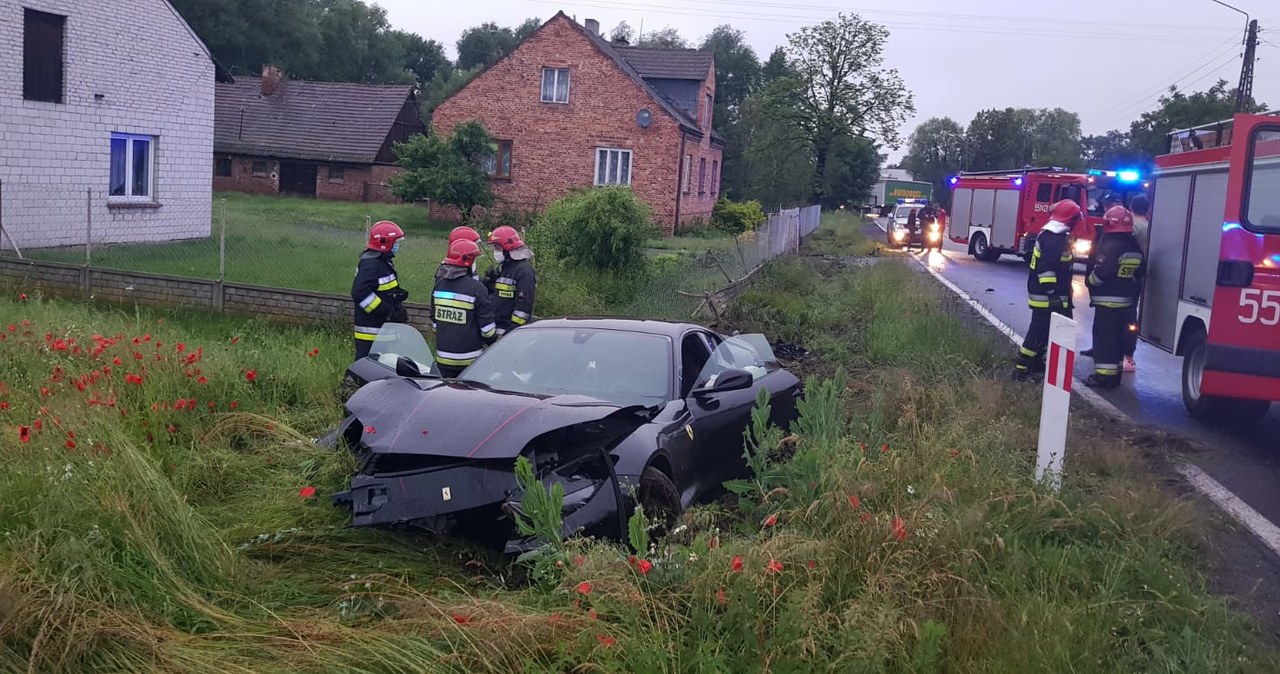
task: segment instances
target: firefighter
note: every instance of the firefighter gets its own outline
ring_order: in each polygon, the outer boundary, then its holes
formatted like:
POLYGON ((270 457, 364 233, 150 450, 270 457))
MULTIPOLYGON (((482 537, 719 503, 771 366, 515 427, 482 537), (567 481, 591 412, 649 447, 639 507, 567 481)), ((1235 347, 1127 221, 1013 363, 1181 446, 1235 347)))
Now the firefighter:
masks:
POLYGON ((458 239, 451 243, 442 264, 437 271, 431 301, 431 314, 436 327, 436 361, 441 375, 446 378, 455 378, 482 353, 483 348, 492 342, 496 335, 492 304, 484 284, 474 277, 476 260, 482 253, 476 242, 465 239, 458 239))
POLYGON ((528 323, 532 318, 536 287, 536 274, 530 262, 534 254, 525 244, 516 230, 509 226, 500 226, 493 231, 489 238, 497 268, 490 271, 487 277, 493 291, 494 301, 494 312, 498 336, 528 323))
MULTIPOLYGON (((477 247, 481 247, 482 237, 475 229, 468 226, 460 226, 452 229, 448 236, 446 247, 450 246, 454 242, 458 240, 468 240, 476 243, 477 247)), ((479 275, 473 272, 472 277, 479 279, 479 275)))
MULTIPOLYGON (((908 215, 906 226, 907 232, 907 236, 906 249, 909 251, 915 238, 920 232, 918 209, 911 209, 908 215)), ((923 237, 921 237, 922 248, 923 246, 923 237)))
POLYGON ((403 305, 409 295, 399 284, 393 262, 393 258, 399 250, 405 232, 395 223, 390 221, 379 221, 371 227, 366 250, 361 254, 351 292, 354 303, 354 338, 356 361, 366 357, 383 324, 387 322, 400 323, 407 321, 407 312, 403 305))
POLYGON ((935 247, 940 253, 942 249, 942 230, 939 228, 939 237, 937 242, 930 242, 928 238, 930 231, 935 224, 941 224, 939 209, 932 202, 928 202, 919 212, 918 216, 921 224, 922 236, 922 244, 925 251, 935 247))
POLYGON ((1124 206, 1113 206, 1104 216, 1104 236, 1095 254, 1095 266, 1086 279, 1094 311, 1093 344, 1094 373, 1085 381, 1086 385, 1096 388, 1115 388, 1121 384, 1121 362, 1125 348, 1131 310, 1135 307, 1143 273, 1144 259, 1142 249, 1134 235, 1134 218, 1124 206))
POLYGON ((1071 293, 1073 276, 1073 254, 1069 243, 1071 231, 1084 216, 1083 210, 1073 200, 1061 200, 1052 207, 1049 221, 1036 237, 1030 263, 1028 279, 1028 303, 1032 312, 1032 319, 1019 353, 1013 376, 1015 380, 1021 381, 1043 374, 1045 350, 1048 344, 1051 315, 1057 313, 1072 317, 1071 293))
MULTIPOLYGON (((1130 205, 1134 224, 1133 235, 1144 256, 1144 263, 1148 252, 1150 198, 1143 194, 1137 194, 1131 201, 1130 205)), ((1142 283, 1139 279, 1137 291, 1137 298, 1129 312, 1125 349, 1122 370, 1129 373, 1136 371, 1136 363, 1134 359, 1137 345, 1139 328, 1138 321, 1138 312, 1140 300, 1142 293, 1142 283)))

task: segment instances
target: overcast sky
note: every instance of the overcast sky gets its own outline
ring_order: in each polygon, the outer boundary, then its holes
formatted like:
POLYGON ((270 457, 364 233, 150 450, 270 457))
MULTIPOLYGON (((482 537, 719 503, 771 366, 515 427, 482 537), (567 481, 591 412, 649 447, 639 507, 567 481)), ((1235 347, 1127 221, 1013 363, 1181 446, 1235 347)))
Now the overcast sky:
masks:
MULTIPOLYGON (((1071 2, 992 0, 856 0, 856 6, 825 0, 530 0, 475 0, 459 2, 440 0, 373 0, 387 9, 393 25, 445 43, 451 57, 460 31, 486 21, 512 26, 531 16, 545 20, 561 9, 581 22, 590 17, 599 20, 605 33, 622 20, 647 32, 669 26, 696 43, 714 27, 725 22, 743 31, 762 60, 777 46, 785 44, 787 33, 832 17, 839 11, 854 12, 889 27, 891 34, 886 56, 887 66, 897 68, 914 94, 917 112, 904 129, 903 139, 920 120, 947 115, 965 125, 979 109, 1011 107, 1061 107, 1080 113, 1086 135, 1124 127, 1154 105, 1160 93, 1175 82, 1184 90, 1205 89, 1220 77, 1235 85, 1239 77, 1245 17, 1209 0, 1078 0, 1071 2)), ((1260 21, 1262 32, 1254 89, 1256 99, 1280 109, 1280 3, 1273 0, 1227 0, 1260 21)))

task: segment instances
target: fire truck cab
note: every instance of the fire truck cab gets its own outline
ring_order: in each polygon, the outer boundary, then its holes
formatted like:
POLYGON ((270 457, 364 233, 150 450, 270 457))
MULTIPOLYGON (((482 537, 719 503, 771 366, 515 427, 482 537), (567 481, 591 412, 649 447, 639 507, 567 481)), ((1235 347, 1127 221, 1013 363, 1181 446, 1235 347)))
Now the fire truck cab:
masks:
MULTIPOLYGON (((952 191, 948 236, 953 242, 967 246, 970 254, 982 261, 994 261, 1004 254, 1029 256, 1035 237, 1048 222, 1052 204, 1064 199, 1072 199, 1087 209, 1088 192, 1091 183, 1088 175, 1069 172, 1056 166, 1009 171, 963 172, 949 179, 952 191)), ((1073 232, 1073 247, 1077 260, 1086 261, 1090 253, 1095 236, 1093 223, 1081 221, 1073 232)))
POLYGON ((1208 420, 1252 420, 1265 415, 1272 401, 1280 400, 1280 115, 1238 115, 1230 120, 1170 133, 1169 153, 1155 160, 1147 271, 1140 316, 1140 335, 1151 344, 1183 357, 1182 390, 1184 405, 1191 416, 1208 420))

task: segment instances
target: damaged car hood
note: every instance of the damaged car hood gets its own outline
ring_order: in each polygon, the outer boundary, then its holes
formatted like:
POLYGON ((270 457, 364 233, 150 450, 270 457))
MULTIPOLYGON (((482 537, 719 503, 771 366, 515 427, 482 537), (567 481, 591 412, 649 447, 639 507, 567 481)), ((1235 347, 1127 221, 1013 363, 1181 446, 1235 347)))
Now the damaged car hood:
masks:
POLYGON ((361 442, 373 453, 423 455, 476 460, 515 458, 531 440, 545 433, 570 425, 600 420, 625 408, 620 405, 581 395, 563 395, 548 397, 499 391, 461 382, 416 381, 396 378, 372 383, 361 388, 347 403, 348 410, 363 425, 361 442))

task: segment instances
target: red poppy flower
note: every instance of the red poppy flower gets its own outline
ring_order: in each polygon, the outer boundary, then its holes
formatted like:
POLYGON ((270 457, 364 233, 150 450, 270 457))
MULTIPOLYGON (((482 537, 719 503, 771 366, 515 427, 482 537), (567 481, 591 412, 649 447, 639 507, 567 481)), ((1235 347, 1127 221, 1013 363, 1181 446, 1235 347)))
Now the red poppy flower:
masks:
POLYGON ((244 376, 247 381, 252 382, 256 380, 257 374, 255 369, 251 369, 246 371, 244 376))
POLYGON ((308 352, 308 357, 314 358, 314 357, 318 355, 319 351, 319 349, 317 348, 313 348, 312 350, 308 352))
POLYGON ((176 433, 177 429, 175 425, 171 424, 170 423, 167 427, 167 432, 171 434, 176 433))
POLYGON ((768 516, 764 521, 764 525, 767 529, 776 525, 778 518, 778 514, 774 513, 768 516))
POLYGON ((771 573, 777 573, 782 571, 784 567, 780 561, 774 560, 770 560, 766 565, 766 570, 771 573))
POLYGON ((743 569, 743 561, 741 556, 734 556, 731 562, 731 568, 734 573, 740 573, 743 569))
POLYGON ((849 505, 855 509, 859 509, 861 505, 861 501, 859 496, 855 494, 851 494, 848 498, 849 505))
POLYGON ((611 636, 603 634, 597 634, 596 637, 599 642, 607 648, 613 647, 616 643, 616 639, 611 636))
POLYGON ((216 406, 215 402, 211 401, 210 400, 207 404, 210 413, 214 413, 216 406))
POLYGON ((78 391, 83 392, 85 391, 87 387, 84 381, 81 380, 76 382, 75 386, 78 391))
POLYGON ((720 587, 717 591, 715 596, 717 604, 722 607, 727 606, 727 598, 726 593, 723 587, 720 587))
POLYGON ((11 324, 7 327, 9 327, 9 332, 16 332, 17 326, 13 324, 11 324))
POLYGON ((123 364, 123 362, 121 358, 117 356, 113 357, 112 362, 114 365, 119 366, 123 364))
POLYGON ((18 296, 18 300, 21 301, 26 301, 28 300, 28 296, 24 293, 19 293, 18 296))
POLYGON ((316 488, 312 486, 303 486, 299 491, 299 496, 305 499, 310 498, 314 496, 316 492, 316 488))
POLYGON ((41 418, 36 418, 32 424, 33 428, 37 431, 41 431, 43 426, 43 422, 41 418))
POLYGON ((51 396, 51 392, 49 388, 47 387, 42 387, 40 392, 42 396, 46 397, 51 396))
POLYGON ((860 517, 860 522, 864 524, 869 523, 873 520, 873 516, 869 513, 864 513, 860 517))
POLYGON ((807 565, 809 569, 815 569, 817 564, 816 565, 816 560, 809 560, 807 564, 807 565))
POLYGON ((174 402, 173 407, 176 410, 182 410, 186 409, 187 403, 186 399, 179 398, 174 402))
POLYGON ((452 613, 451 617, 454 622, 459 625, 466 624, 470 622, 470 618, 464 615, 456 613, 452 613))
POLYGON ((6 401, 0 401, 0 411, 5 411, 9 409, 10 405, 10 403, 6 401))
POLYGON ((587 581, 583 581, 578 584, 575 589, 577 593, 585 596, 590 595, 593 589, 593 585, 587 581))
POLYGON ((198 384, 207 384, 208 380, 207 377, 203 376, 199 376, 196 380, 198 384))
POLYGON ((133 356, 134 356, 135 360, 141 360, 145 357, 139 352, 134 352, 133 356))
POLYGON ((180 353, 184 352, 186 347, 184 343, 178 342, 175 346, 176 352, 180 353))
POLYGON ((240 338, 239 336, 235 336, 230 339, 230 343, 234 345, 234 344, 238 343, 238 342, 240 338))
POLYGON ((77 447, 77 443, 73 440, 68 439, 65 444, 67 448, 73 450, 77 447))
POLYGON ((28 443, 30 441, 31 429, 26 426, 19 426, 18 430, 20 442, 24 443, 28 443))
POLYGON ((960 455, 960 451, 958 449, 952 448, 949 451, 950 456, 953 458, 957 457, 960 455))
POLYGON ((67 434, 68 438, 73 439, 76 437, 74 431, 68 429, 67 434))
POLYGON ((575 557, 573 561, 573 566, 581 566, 585 561, 585 556, 580 555, 575 557))
POLYGON ((187 355, 185 362, 188 366, 194 363, 198 360, 198 354, 192 353, 187 355))
POLYGON ((867 446, 865 442, 860 442, 859 445, 860 450, 861 450, 865 452, 867 448, 867 446))
POLYGON ((891 530, 894 537, 903 542, 907 537, 907 531, 903 519, 899 516, 895 516, 891 525, 891 530))
POLYGON ((653 567, 653 563, 646 559, 641 559, 637 561, 636 567, 642 575, 646 575, 650 572, 653 567))
POLYGON ((720 540, 718 536, 712 536, 709 540, 709 549, 715 549, 719 548, 720 544, 720 540))
POLYGON ((228 408, 233 410, 238 408, 238 401, 231 401, 228 408))
POLYGON ((150 342, 152 338, 152 336, 148 333, 144 335, 143 340, 145 342, 150 342))
POLYGON ((598 614, 595 608, 593 607, 588 609, 588 618, 593 621, 598 620, 598 614))
POLYGON ((889 446, 886 442, 886 444, 882 444, 881 448, 880 448, 882 452, 887 453, 889 450, 889 446))

